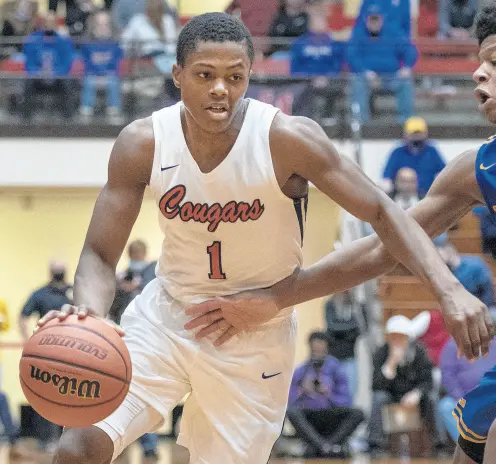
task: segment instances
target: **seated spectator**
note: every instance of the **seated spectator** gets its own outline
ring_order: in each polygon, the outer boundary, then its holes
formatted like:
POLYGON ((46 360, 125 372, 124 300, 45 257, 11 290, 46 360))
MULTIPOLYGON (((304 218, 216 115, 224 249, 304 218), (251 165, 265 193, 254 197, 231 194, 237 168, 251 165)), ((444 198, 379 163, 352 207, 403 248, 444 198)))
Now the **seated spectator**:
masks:
POLYGON ((96 99, 97 84, 102 81, 107 86, 107 113, 112 120, 120 123, 121 109, 121 85, 119 77, 119 67, 123 54, 122 50, 117 40, 113 39, 109 13, 102 10, 93 16, 90 22, 90 33, 87 41, 81 44, 81 51, 85 67, 85 73, 83 81, 83 87, 82 102, 80 111, 84 118, 93 115, 96 99))
POLYGON ((290 389, 287 416, 296 431, 308 444, 307 457, 321 456, 325 457, 344 458, 348 456, 346 441, 364 419, 363 413, 359 410, 351 407, 351 400, 347 378, 338 360, 328 354, 328 341, 325 333, 315 332, 309 338, 311 356, 309 360, 297 368, 294 374, 290 389))
POLYGON ((483 252, 489 255, 494 259, 496 259, 496 221, 493 215, 486 206, 479 206, 474 209, 472 213, 476 214, 479 218, 482 244, 481 244, 483 252))
POLYGON ((443 259, 454 275, 465 288, 473 295, 481 300, 486 306, 491 307, 494 305, 494 297, 493 278, 491 270, 487 263, 481 258, 477 256, 463 255, 459 255, 455 247, 450 243, 447 235, 443 234, 434 240, 437 249, 443 259))
POLYGON ((434 310, 432 311, 424 311, 412 319, 412 326, 413 338, 417 339, 423 344, 427 351, 428 356, 432 363, 437 367, 439 366, 439 362, 442 351, 450 338, 450 336, 446 329, 441 311, 434 310))
POLYGON ((131 49, 132 56, 147 57, 151 57, 159 55, 170 55, 175 53, 175 45, 177 37, 176 29, 176 25, 173 17, 167 13, 163 0, 147 0, 146 13, 137 13, 131 20, 123 33, 123 39, 126 49, 131 49))
POLYGON ((403 168, 411 168, 416 172, 418 180, 418 189, 419 197, 422 198, 429 190, 436 177, 445 167, 445 162, 437 149, 428 139, 428 128, 426 122, 422 118, 412 117, 405 122, 404 129, 404 142, 391 153, 386 164, 383 175, 383 180, 384 188, 388 193, 392 192, 399 170, 403 168))
MULTIPOLYGON (((71 36, 76 37, 81 37, 86 33, 87 27, 87 23, 89 18, 96 8, 92 0, 65 0, 66 14, 65 19, 65 23, 71 36)), ((49 11, 55 16, 58 8, 59 0, 49 0, 49 11)))
MULTIPOLYGON (((127 28, 132 18, 137 15, 146 13, 147 5, 147 0, 114 0, 112 3, 112 17, 113 21, 120 30, 123 31, 127 28)), ((176 24, 178 19, 178 14, 176 10, 170 6, 166 0, 162 0, 163 6, 164 4, 166 14, 174 18, 176 24)))
POLYGON ((465 357, 458 358, 458 350, 455 341, 451 337, 441 354, 440 365, 442 377, 442 384, 446 390, 447 394, 439 403, 439 411, 445 426, 453 440, 456 442, 459 434, 456 422, 453 417, 452 413, 459 399, 463 397, 478 384, 484 374, 492 369, 496 362, 496 344, 494 340, 491 344, 488 356, 479 360, 474 363, 468 362, 465 357))
POLYGON ((435 425, 435 405, 431 394, 433 386, 432 377, 432 365, 424 349, 411 338, 412 332, 411 321, 404 316, 399 315, 391 317, 387 322, 386 329, 387 342, 373 354, 372 408, 369 425, 369 442, 370 452, 374 455, 385 449, 383 435, 382 410, 386 404, 399 403, 403 406, 413 408, 420 407, 420 413, 436 447, 440 447, 442 442, 435 425))
POLYGON ((412 116, 414 104, 414 88, 412 76, 412 69, 418 57, 417 49, 394 23, 386 23, 382 12, 374 6, 369 8, 366 18, 366 28, 362 29, 358 23, 355 28, 347 49, 347 61, 353 74, 351 82, 352 98, 352 103, 357 105, 361 121, 366 123, 370 118, 370 99, 371 91, 380 88, 395 92, 400 123, 412 116))
POLYGON ((377 7, 383 12, 385 21, 388 22, 393 22, 398 25, 403 35, 407 37, 411 37, 411 4, 410 0, 363 0, 356 21, 357 27, 362 27, 365 31, 367 14, 370 10, 371 7, 377 7))
POLYGON ((309 18, 305 8, 307 0, 281 0, 280 8, 273 19, 268 34, 271 39, 275 39, 266 54, 267 57, 278 51, 286 51, 290 49, 290 44, 285 45, 281 39, 300 37, 308 32, 308 26, 309 18))
POLYGON ((68 78, 73 63, 74 51, 72 40, 57 33, 54 15, 47 15, 44 29, 28 36, 24 44, 25 66, 28 78, 25 83, 23 111, 24 117, 28 119, 32 116, 33 108, 38 93, 50 91, 55 93, 59 99, 59 107, 66 119, 72 115, 73 105, 71 82, 68 78))
POLYGON ((346 373, 351 397, 354 401, 358 388, 358 376, 355 355, 355 349, 356 343, 361 332, 360 330, 359 319, 364 312, 363 305, 359 304, 353 297, 353 292, 350 290, 345 292, 333 295, 325 304, 325 314, 327 326, 326 334, 329 339, 329 354, 338 360, 346 373))
POLYGON ((341 73, 344 63, 344 44, 341 42, 335 42, 328 31, 326 17, 324 12, 327 8, 326 4, 319 3, 311 6, 307 9, 309 16, 309 31, 294 41, 291 46, 291 74, 296 76, 300 75, 307 76, 327 76, 336 77, 341 73))
POLYGON ((3 4, 0 15, 3 19, 2 32, 2 37, 6 39, 7 43, 3 45, 0 53, 0 57, 8 57, 14 52, 22 50, 22 39, 34 32, 35 28, 36 18, 38 11, 38 3, 33 0, 12 0, 3 4))
POLYGON ((232 0, 226 9, 225 12, 232 15, 234 14, 241 18, 253 37, 261 37, 267 35, 271 19, 277 12, 280 1, 278 0, 232 0))
POLYGON ((395 186, 392 199, 404 209, 407 210, 419 202, 418 191, 418 181, 416 172, 410 168, 401 168, 396 175, 395 186))
POLYGON ((472 29, 479 5, 478 0, 439 0, 438 11, 439 30, 438 37, 444 39, 452 38, 450 39, 466 40, 470 38, 472 29))

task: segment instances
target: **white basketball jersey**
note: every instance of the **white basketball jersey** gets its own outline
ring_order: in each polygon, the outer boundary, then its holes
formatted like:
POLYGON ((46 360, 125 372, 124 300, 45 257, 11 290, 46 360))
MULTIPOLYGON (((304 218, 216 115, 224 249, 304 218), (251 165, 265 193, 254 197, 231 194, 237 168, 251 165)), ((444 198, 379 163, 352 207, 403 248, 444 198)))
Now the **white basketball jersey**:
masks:
POLYGON ((155 152, 150 186, 159 207, 159 220, 164 236, 162 253, 157 266, 157 276, 172 297, 188 302, 200 301, 205 298, 232 294, 245 290, 267 287, 291 275, 296 268, 302 265, 302 249, 304 211, 303 200, 294 201, 283 194, 275 176, 269 144, 269 131, 278 109, 255 100, 250 100, 243 124, 233 148, 219 166, 209 173, 202 173, 187 146, 181 123, 182 102, 152 114, 155 139, 155 152))

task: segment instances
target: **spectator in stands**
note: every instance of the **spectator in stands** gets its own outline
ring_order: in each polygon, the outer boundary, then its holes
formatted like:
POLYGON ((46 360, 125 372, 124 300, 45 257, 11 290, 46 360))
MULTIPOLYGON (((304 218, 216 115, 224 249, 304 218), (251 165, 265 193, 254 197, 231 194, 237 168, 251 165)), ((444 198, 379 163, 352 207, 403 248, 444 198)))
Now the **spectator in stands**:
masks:
MULTIPOLYGON (((151 262, 147 260, 147 246, 142 240, 135 240, 129 244, 128 249, 129 264, 125 271, 117 275, 117 286, 114 301, 109 311, 109 318, 115 322, 120 323, 121 316, 129 304, 135 297, 141 293, 145 286, 155 278, 155 270, 156 262, 151 262)), ((141 444, 145 458, 149 458, 158 459, 158 438, 156 434, 145 434, 140 439, 141 444)))
POLYGON ((146 14, 137 14, 131 20, 123 34, 123 39, 125 47, 130 55, 141 57, 153 57, 155 64, 160 71, 165 72, 170 72, 175 61, 175 46, 177 35, 175 20, 167 11, 163 0, 147 0, 146 14))
POLYGON ((445 162, 436 147, 428 141, 428 128, 426 122, 422 118, 412 117, 407 120, 404 126, 404 142, 391 153, 386 164, 383 175, 383 187, 388 193, 392 192, 399 170, 403 168, 411 168, 416 172, 418 180, 418 189, 419 197, 422 198, 430 188, 435 178, 445 168, 445 162))
POLYGON ((479 0, 439 0, 438 11, 439 30, 438 37, 444 39, 452 38, 450 39, 466 40, 470 38, 473 25, 479 6, 479 0))
POLYGON ((351 400, 347 378, 342 367, 337 359, 328 354, 328 342, 326 334, 317 331, 309 336, 311 356, 309 360, 297 368, 294 374, 290 389, 287 416, 299 435, 309 444, 308 457, 321 456, 325 457, 344 458, 348 456, 346 441, 364 419, 363 413, 359 410, 351 407, 351 400))
MULTIPOLYGON (((118 26, 121 31, 124 31, 128 26, 132 18, 141 14, 146 14, 147 8, 147 0, 114 0, 112 7, 112 15, 114 23, 118 26)), ((166 0, 161 0, 165 9, 165 13, 173 18, 176 26, 178 19, 178 11, 171 7, 166 0)))
POLYGON ((443 259, 454 275, 467 290, 482 301, 486 306, 490 307, 494 306, 494 297, 493 278, 491 270, 485 261, 481 258, 477 256, 463 255, 459 255, 455 247, 449 242, 447 234, 443 234, 434 240, 437 249, 443 259))
POLYGON ((0 58, 5 58, 9 56, 14 52, 22 50, 22 39, 34 32, 35 28, 36 17, 38 12, 38 3, 33 0, 13 0, 2 4, 0 16, 3 20, 2 31, 1 35, 8 41, 12 40, 12 42, 2 45, 0 54, 0 58))
POLYGON ((280 4, 280 0, 232 0, 225 11, 226 13, 240 17, 243 22, 254 37, 262 37, 267 35, 271 19, 276 13, 280 4))
POLYGON ((411 37, 411 4, 410 0, 364 0, 361 5, 359 13, 356 20, 357 25, 355 29, 359 28, 366 29, 366 21, 367 15, 371 8, 376 7, 383 13, 385 22, 393 23, 397 25, 404 36, 411 37))
POLYGON ((275 41, 266 53, 266 57, 278 51, 288 51, 290 48, 290 42, 288 39, 302 36, 308 32, 309 20, 309 16, 306 10, 306 6, 307 0, 281 0, 279 10, 273 19, 269 29, 269 37, 275 41), (284 39, 288 40, 286 45, 284 39))
POLYGON ((384 450, 382 415, 382 409, 386 404, 399 403, 406 408, 413 408, 420 407, 420 412, 426 426, 429 430, 435 446, 440 448, 442 441, 435 426, 435 406, 432 395, 432 365, 424 349, 412 339, 412 332, 411 321, 403 315, 392 316, 387 322, 386 329, 387 342, 373 354, 372 408, 369 425, 369 442, 370 452, 374 455, 384 450))
POLYGON ((291 46, 291 75, 316 76, 325 76, 336 77, 341 73, 344 63, 344 44, 333 40, 329 34, 325 12, 327 5, 320 2, 311 6, 307 10, 309 17, 309 31, 294 41, 291 46))
POLYGON ((486 206, 479 206, 474 209, 472 213, 476 214, 479 218, 482 244, 482 251, 492 257, 492 259, 496 259, 496 223, 495 219, 491 213, 486 206))
MULTIPOLYGON (((96 8, 92 0, 65 0, 66 14, 65 19, 65 23, 71 36, 78 38, 83 36, 86 32, 87 28, 87 23, 89 18, 96 8)), ((58 8, 59 0, 49 0, 49 11, 54 17, 58 8)))
MULTIPOLYGON (((59 310, 66 304, 72 304, 73 296, 73 286, 66 281, 66 264, 60 261, 51 261, 49 269, 50 275, 50 279, 49 283, 32 293, 22 310, 19 319, 19 327, 22 337, 25 341, 29 339, 28 320, 31 316, 35 315, 39 318, 43 317, 52 310, 59 310)), ((39 444, 42 450, 50 452, 56 450, 56 442, 60 435, 61 430, 57 425, 52 424, 42 417, 34 413, 38 423, 37 430, 39 434, 39 444)))
POLYGON ((90 33, 87 41, 81 44, 81 51, 85 67, 81 108, 80 111, 82 116, 87 118, 93 115, 96 99, 97 84, 104 83, 107 88, 107 113, 113 122, 121 123, 121 85, 119 75, 119 67, 123 56, 123 52, 117 40, 113 39, 112 28, 109 14, 103 10, 93 15, 90 22, 90 33))
POLYGON ((419 202, 417 173, 412 168, 401 168, 396 175, 393 197, 394 201, 401 206, 405 210, 410 208, 419 202))
POLYGON ((478 384, 485 372, 491 370, 496 363, 496 344, 494 340, 491 344, 488 356, 475 363, 470 363, 463 357, 459 359, 456 343, 452 337, 445 346, 440 359, 440 365, 442 376, 442 384, 448 393, 439 403, 439 411, 448 432, 456 443, 459 435, 456 422, 453 417, 452 413, 459 399, 463 397, 478 384))
POLYGON ((355 399, 358 387, 358 376, 355 355, 355 348, 357 340, 361 333, 359 321, 366 309, 354 299, 352 291, 349 290, 342 293, 336 294, 329 298, 325 304, 325 314, 327 326, 326 333, 329 339, 329 354, 338 360, 347 376, 350 393, 352 400, 355 399))
POLYGON ((68 78, 73 63, 74 51, 72 40, 56 32, 55 16, 47 15, 45 22, 45 28, 28 36, 24 44, 25 66, 28 78, 25 83, 23 111, 25 119, 31 117, 36 97, 39 92, 53 91, 59 98, 59 107, 65 117, 69 118, 72 114, 73 104, 71 82, 68 78))
POLYGON ((417 49, 395 24, 385 24, 385 15, 373 4, 369 9, 366 16, 366 29, 356 25, 347 49, 347 61, 353 74, 351 84, 352 102, 357 108, 362 122, 367 122, 370 118, 370 98, 372 90, 381 88, 395 92, 396 96, 399 119, 402 122, 412 116, 414 104, 414 86, 412 76, 412 69, 418 57, 417 49))

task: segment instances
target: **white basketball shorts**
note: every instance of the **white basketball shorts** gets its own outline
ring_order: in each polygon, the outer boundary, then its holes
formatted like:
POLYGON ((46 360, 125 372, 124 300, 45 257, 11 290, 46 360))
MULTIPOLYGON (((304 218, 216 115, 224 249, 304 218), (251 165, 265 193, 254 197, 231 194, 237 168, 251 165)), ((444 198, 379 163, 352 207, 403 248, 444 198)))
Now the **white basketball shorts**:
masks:
POLYGON ((185 330, 184 325, 188 319, 184 313, 184 306, 170 296, 158 281, 154 279, 129 306, 122 317, 121 324, 126 333, 125 340, 131 356, 133 375, 130 391, 122 405, 109 417, 96 425, 110 436, 114 443, 114 459, 130 444, 144 434, 158 429, 177 404, 189 394, 185 404, 178 443, 190 450, 190 464, 267 464, 274 443, 282 429, 294 366, 296 331, 296 316, 294 310, 288 311, 255 331, 241 334, 219 348, 213 346, 213 338, 196 341, 193 333, 185 330))

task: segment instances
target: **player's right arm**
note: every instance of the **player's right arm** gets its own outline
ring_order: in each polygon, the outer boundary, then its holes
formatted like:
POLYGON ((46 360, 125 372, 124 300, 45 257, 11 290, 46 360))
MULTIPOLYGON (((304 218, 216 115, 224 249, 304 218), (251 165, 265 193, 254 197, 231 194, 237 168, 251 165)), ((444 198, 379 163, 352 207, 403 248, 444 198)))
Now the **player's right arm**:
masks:
POLYGON ((99 317, 105 317, 112 303, 115 293, 115 279, 116 267, 128 240, 133 226, 140 211, 145 189, 150 180, 154 151, 154 137, 152 124, 150 118, 133 122, 122 131, 115 143, 109 161, 107 182, 97 199, 76 272, 74 286, 74 306, 66 306, 59 312, 50 312, 37 325, 42 325, 54 317, 64 318, 71 313, 77 312, 83 318, 88 312, 99 317))

